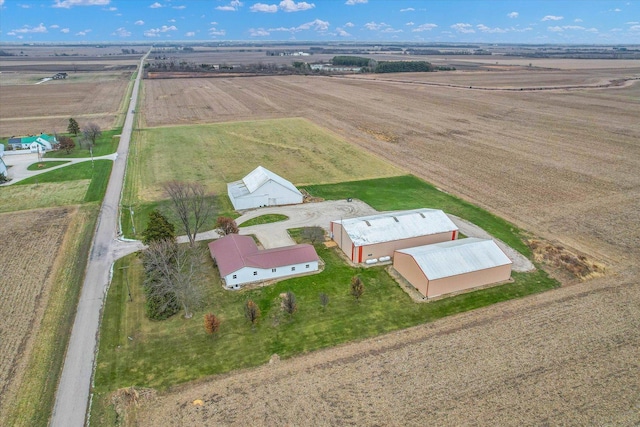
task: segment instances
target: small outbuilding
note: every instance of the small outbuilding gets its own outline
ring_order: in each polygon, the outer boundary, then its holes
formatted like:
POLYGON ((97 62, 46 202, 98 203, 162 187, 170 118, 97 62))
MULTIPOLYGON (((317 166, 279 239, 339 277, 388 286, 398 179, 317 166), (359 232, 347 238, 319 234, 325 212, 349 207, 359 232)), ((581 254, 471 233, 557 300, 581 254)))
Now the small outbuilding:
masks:
POLYGON ((369 264, 390 259, 396 250, 423 245, 453 240, 457 238, 458 228, 443 211, 423 208, 414 210, 387 212, 369 216, 331 221, 330 228, 332 238, 352 262, 359 263, 365 262, 369 264))
POLYGON ((212 257, 215 261, 227 289, 238 289, 241 285, 303 274, 318 271, 319 267, 319 258, 313 246, 308 244, 302 244, 262 250, 258 248, 252 237, 234 234, 230 234, 208 244, 212 257))
POLYGON ((242 210, 268 206, 298 204, 303 202, 303 195, 293 184, 285 179, 261 166, 259 166, 247 175, 241 180, 227 184, 228 190, 228 195, 233 205, 236 210, 242 210))
POLYGON ((393 268, 425 297, 430 298, 505 281, 510 278, 512 262, 493 240, 473 238, 467 238, 458 240, 397 250, 393 260, 393 268))

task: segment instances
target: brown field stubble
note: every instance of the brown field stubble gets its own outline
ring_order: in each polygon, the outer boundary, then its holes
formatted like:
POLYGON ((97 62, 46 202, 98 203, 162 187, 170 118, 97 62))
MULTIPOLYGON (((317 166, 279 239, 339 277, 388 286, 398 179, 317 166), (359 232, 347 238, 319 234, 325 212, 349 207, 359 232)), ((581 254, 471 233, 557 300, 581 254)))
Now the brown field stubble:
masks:
POLYGON ((55 271, 54 263, 68 226, 76 212, 75 208, 56 208, 0 214, 0 230, 3 237, 0 247, 0 286, 2 292, 0 299, 0 390, 0 413, 8 413, 7 408, 2 409, 7 397, 14 394, 22 376, 33 345, 33 339, 39 328, 41 318, 47 305, 50 288, 55 271))
MULTIPOLYGON (((349 141, 375 153, 446 190, 483 207, 549 240, 557 240, 610 266, 632 264, 640 258, 640 228, 631 225, 640 223, 640 142, 637 112, 640 108, 640 84, 636 83, 624 88, 540 91, 532 92, 482 91, 427 86, 419 84, 322 77, 287 76, 226 79, 186 79, 145 81, 144 119, 149 126, 302 116, 343 136, 349 141)), ((630 69, 618 70, 591 70, 557 78, 561 83, 588 84, 629 75, 630 69)), ((542 72, 524 71, 522 75, 511 73, 504 74, 502 85, 512 87, 527 79, 532 87, 540 75, 545 86, 553 81, 542 72)), ((476 84, 497 84, 500 73, 469 73, 468 79, 475 79, 476 84)))
POLYGON ((41 133, 66 132, 69 118, 74 117, 82 126, 93 121, 104 129, 108 129, 112 127, 118 114, 120 106, 130 80, 130 73, 120 74, 117 79, 93 82, 52 81, 36 85, 12 85, 2 86, 3 99, 10 99, 11 102, 0 102, 0 135, 6 137, 16 135, 25 135, 41 133))

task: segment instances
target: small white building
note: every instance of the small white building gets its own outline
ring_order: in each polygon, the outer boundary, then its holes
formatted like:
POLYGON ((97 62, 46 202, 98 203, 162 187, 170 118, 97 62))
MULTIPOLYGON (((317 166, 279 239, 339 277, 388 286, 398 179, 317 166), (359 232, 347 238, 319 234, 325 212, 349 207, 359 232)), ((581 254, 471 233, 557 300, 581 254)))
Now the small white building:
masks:
POLYGON ((50 136, 46 134, 39 134, 41 135, 19 138, 9 138, 8 143, 15 150, 21 149, 24 150, 28 150, 32 153, 43 153, 49 150, 52 150, 54 144, 58 142, 55 136, 50 136))
POLYGON ((393 267, 401 275, 425 297, 430 298, 487 285, 506 281, 510 278, 512 262, 493 240, 473 238, 466 238, 458 240, 397 250, 394 255, 393 267))
POLYGON ((258 248, 252 237, 234 234, 230 234, 208 244, 212 257, 215 261, 227 289, 238 289, 242 285, 319 271, 319 258, 313 246, 308 244, 302 244, 262 250, 258 248))
POLYGON ((303 194, 290 182, 276 174, 260 166, 247 175, 241 180, 227 184, 228 190, 228 195, 233 205, 236 210, 242 210, 268 206, 295 204, 303 203, 303 194))

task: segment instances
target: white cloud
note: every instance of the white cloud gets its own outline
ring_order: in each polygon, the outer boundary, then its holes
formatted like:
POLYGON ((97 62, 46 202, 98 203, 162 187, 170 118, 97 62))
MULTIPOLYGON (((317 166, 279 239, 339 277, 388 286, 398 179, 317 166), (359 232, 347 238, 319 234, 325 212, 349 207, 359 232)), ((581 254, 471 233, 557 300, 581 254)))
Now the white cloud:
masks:
POLYGON ((348 23, 344 24, 344 27, 351 28, 355 26, 352 22, 346 22, 348 23))
MULTIPOLYGON (((182 5, 178 6, 174 6, 171 8, 175 9, 180 10, 186 9, 186 6, 182 5)), ((189 34, 188 32, 187 34, 189 34)))
POLYGON ((188 32, 184 35, 187 37, 193 37, 195 36, 195 32, 188 32))
POLYGON ((250 9, 253 12, 276 13, 278 9, 278 6, 274 4, 275 5, 270 5, 262 3, 257 3, 253 5, 252 5, 250 9))
POLYGON ((138 25, 139 26, 144 25, 144 21, 143 20, 139 20, 135 22, 134 25, 138 25))
POLYGON ((344 28, 337 27, 336 30, 336 35, 340 36, 341 37, 348 37, 352 35, 343 29, 344 28))
POLYGON ((630 31, 636 32, 640 32, 640 25, 634 25, 630 27, 629 30, 630 31))
POLYGON ((327 21, 323 21, 319 19, 315 19, 314 21, 308 22, 301 25, 297 27, 285 27, 271 28, 267 30, 270 32, 281 31, 285 32, 289 32, 293 33, 305 30, 312 30, 321 32, 329 29, 330 23, 327 21))
POLYGON ((243 4, 241 1, 237 0, 233 0, 228 4, 230 5, 220 6, 216 7, 217 10, 224 11, 237 11, 243 4))
POLYGON ((614 8, 616 9, 611 9, 608 11, 612 12, 616 12, 617 13, 623 11, 619 8, 614 8))
POLYGON ((411 32, 419 32, 430 31, 439 26, 436 24, 430 23, 426 23, 421 25, 411 30, 413 31, 411 32))
POLYGON ((0 0, 0 7, 4 4, 4 0, 0 0))
MULTIPOLYGON (((548 27, 548 30, 552 32, 562 32, 566 30, 586 30, 585 27, 574 25, 567 25, 563 26, 560 26, 548 27)), ((596 31, 597 33, 597 28, 596 31)), ((594 31, 589 31, 592 32, 594 31)))
POLYGON ((374 21, 373 21, 365 24, 364 27, 369 30, 374 31, 380 30, 384 28, 389 27, 389 25, 384 23, 377 23, 374 21))
POLYGON ((365 4, 366 2, 367 4, 368 0, 348 0, 344 3, 347 5, 365 4))
POLYGON ((548 27, 548 31, 553 32, 563 32, 563 28, 559 26, 555 26, 553 27, 548 27))
POLYGON ((249 31, 251 37, 260 37, 269 36, 270 34, 271 33, 262 28, 257 28, 259 29, 250 28, 249 31))
POLYGON ((213 21, 209 23, 211 24, 210 25, 214 26, 219 24, 217 23, 219 22, 213 21))
POLYGON ((592 28, 587 29, 584 31, 591 33, 597 33, 600 31, 596 28, 592 27, 592 28))
POLYGON ((58 29, 59 27, 59 25, 55 24, 51 25, 50 24, 49 28, 54 29, 58 29))
POLYGON ((487 33, 506 33, 508 30, 498 27, 491 28, 482 24, 476 25, 477 26, 475 27, 482 32, 487 33))
POLYGON ((66 33, 65 34, 70 32, 70 29, 68 28, 64 28, 60 30, 62 33, 66 33))
POLYGON ((578 23, 583 22, 583 20, 579 18, 575 18, 577 19, 574 19, 574 22, 578 23))
POLYGON ((508 14, 507 13, 507 17, 514 19, 519 17, 519 13, 514 11, 515 12, 512 12, 508 14))
POLYGON ((169 20, 168 21, 168 22, 173 23, 177 22, 176 21, 175 19, 171 19, 169 20))
POLYGON ((415 9, 411 7, 407 8, 400 9, 400 12, 406 12, 415 11, 415 9))
POLYGON ((475 29, 474 31, 472 24, 462 23, 457 23, 455 24, 450 26, 450 29, 451 28, 458 32, 463 33, 475 33, 475 29))
POLYGON ((110 7, 103 10, 114 12, 112 11, 116 11, 119 10, 115 7, 110 7))
POLYGON ((40 23, 37 27, 33 27, 26 25, 19 29, 12 30, 12 33, 46 33, 48 32, 46 27, 45 27, 43 23, 40 23))
POLYGON ((177 27, 173 26, 168 26, 164 25, 162 26, 163 27, 146 30, 144 33, 145 36, 150 37, 157 37, 161 35, 161 33, 165 33, 171 31, 177 31, 177 27))
POLYGON ((148 7, 151 8, 161 8, 163 7, 160 3, 156 2, 152 4, 148 7))
POLYGON ((110 0, 55 0, 55 4, 51 7, 58 8, 69 8, 75 6, 102 6, 110 4, 110 0))
POLYGON ((295 12, 302 11, 314 8, 316 4, 304 2, 300 2, 296 3, 295 1, 291 0, 282 0, 279 4, 280 9, 285 12, 295 12))
POLYGON ((558 21, 563 19, 563 16, 546 15, 546 16, 541 19, 541 21, 558 21))
POLYGON ((123 27, 121 27, 116 30, 115 31, 112 35, 116 35, 122 37, 128 37, 132 34, 123 27))
POLYGON ((226 35, 226 31, 224 30, 219 30, 215 27, 213 27, 209 29, 209 35, 214 36, 222 36, 226 35))
POLYGON ((411 21, 409 22, 408 22, 404 25, 409 26, 414 26, 415 24, 415 23, 411 21))
POLYGON ((629 22, 624 23, 627 25, 636 25, 640 24, 640 22, 636 21, 631 21, 629 22))
MULTIPOLYGON (((20 4, 19 6, 24 9, 28 9, 32 7, 29 5, 24 4, 20 4)), ((0 3, 0 7, 2 4, 3 3, 0 3)))
POLYGON ((77 36, 86 36, 89 32, 93 31, 91 29, 88 29, 81 31, 75 34, 77 36))

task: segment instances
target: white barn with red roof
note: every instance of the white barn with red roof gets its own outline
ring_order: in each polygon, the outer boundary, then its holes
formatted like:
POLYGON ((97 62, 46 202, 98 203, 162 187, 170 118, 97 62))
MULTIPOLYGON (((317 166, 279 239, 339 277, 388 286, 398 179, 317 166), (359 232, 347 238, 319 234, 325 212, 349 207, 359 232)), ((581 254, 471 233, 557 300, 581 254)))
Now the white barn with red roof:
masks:
POLYGON ((208 246, 212 257, 215 261, 226 287, 230 289, 238 289, 241 285, 319 271, 319 258, 313 246, 308 244, 301 244, 277 248, 260 250, 251 236, 231 234, 211 242, 208 246))
POLYGON ((235 209, 240 210, 250 209, 267 206, 298 204, 303 202, 303 195, 293 184, 285 179, 261 166, 259 166, 247 175, 241 180, 227 184, 228 191, 228 195, 235 209))

